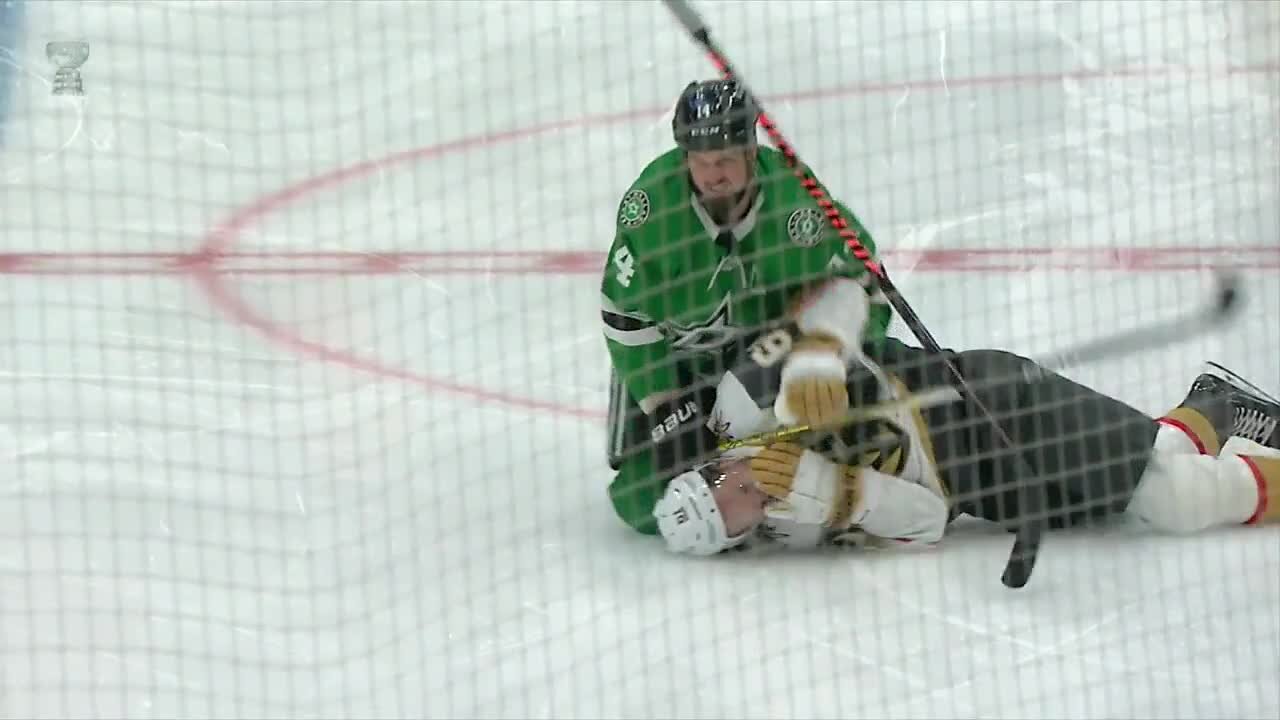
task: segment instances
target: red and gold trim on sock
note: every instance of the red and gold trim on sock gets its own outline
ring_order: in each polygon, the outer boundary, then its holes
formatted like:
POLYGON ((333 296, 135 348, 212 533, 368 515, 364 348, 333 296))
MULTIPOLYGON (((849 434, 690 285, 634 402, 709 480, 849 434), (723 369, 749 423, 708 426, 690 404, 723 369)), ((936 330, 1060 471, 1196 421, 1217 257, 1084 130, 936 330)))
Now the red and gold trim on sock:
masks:
POLYGON ((1258 493, 1258 501, 1255 512, 1244 524, 1248 525, 1262 524, 1280 519, 1280 501, 1275 501, 1280 495, 1280 458, 1243 455, 1237 456, 1251 469, 1257 483, 1258 493))
POLYGON ((1196 410, 1185 406, 1178 406, 1156 421, 1160 424, 1175 428, 1185 433, 1192 440, 1200 454, 1218 456, 1222 443, 1213 425, 1203 414, 1196 410))

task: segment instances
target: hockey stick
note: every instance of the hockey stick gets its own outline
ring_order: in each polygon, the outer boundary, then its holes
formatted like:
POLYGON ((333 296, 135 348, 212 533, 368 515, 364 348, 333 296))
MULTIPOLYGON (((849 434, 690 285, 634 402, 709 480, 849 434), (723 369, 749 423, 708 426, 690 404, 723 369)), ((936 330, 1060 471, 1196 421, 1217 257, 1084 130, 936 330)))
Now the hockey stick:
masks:
POLYGON ((762 446, 791 439, 808 432, 838 429, 845 426, 887 416, 900 411, 928 408, 958 399, 960 395, 952 388, 944 386, 913 395, 909 398, 860 408, 852 408, 838 420, 826 425, 816 426, 803 424, 722 442, 717 447, 721 452, 745 447, 762 446))
MULTIPOLYGON (((989 410, 982 404, 959 371, 949 359, 889 278, 886 271, 861 242, 858 234, 843 217, 838 208, 800 161, 796 152, 764 110, 756 93, 751 93, 759 109, 759 122, 801 183, 824 213, 852 253, 876 280, 880 289, 890 304, 926 350, 942 355, 944 363, 961 391, 979 412, 990 421, 996 438, 1019 459, 1021 474, 1028 479, 1034 477, 1034 471, 1016 449, 1012 441, 989 410)), ((1029 520, 1019 529, 1013 550, 1001 579, 1007 587, 1022 587, 1029 580, 1042 538, 1044 506, 1042 485, 1038 482, 1031 483, 1024 480, 1020 485, 1023 513, 1029 520), (1032 483, 1036 488, 1035 493, 1030 490, 1032 483)), ((732 77, 749 89, 749 84, 733 68, 727 57, 710 38, 709 29, 686 0, 662 0, 694 41, 702 47, 713 63, 725 77, 732 77)))
MULTIPOLYGON (((1012 380, 1019 381, 1034 380, 1048 372, 1058 372, 1073 366, 1086 365, 1127 356, 1171 344, 1219 327, 1239 305, 1240 290, 1238 276, 1218 274, 1211 298, 1188 312, 1171 319, 1116 333, 1050 354, 1034 362, 1039 373, 1034 376, 1016 378, 997 378, 975 382, 970 386, 987 387, 1012 380)), ((947 386, 917 393, 906 399, 852 409, 838 421, 822 426, 799 425, 723 442, 717 448, 722 451, 751 446, 760 446, 790 439, 807 432, 829 430, 906 410, 924 409, 956 400, 960 396, 954 388, 947 386)))
MULTIPOLYGON (((1239 296, 1238 281, 1234 276, 1219 275, 1217 288, 1212 302, 1190 316, 1161 323, 1122 336, 1095 341, 1061 354, 1056 359, 1057 363, 1069 364, 1091 355, 1121 355, 1159 345, 1166 345, 1193 334, 1197 334, 1213 328, 1227 318, 1236 306, 1239 296)), ((1019 528, 1001 581, 1009 588, 1020 588, 1026 584, 1034 567, 1046 522, 1042 509, 1033 519, 1019 528)), ((1034 494, 1037 508, 1043 508, 1043 487, 1034 494)))
MULTIPOLYGON (((1041 483, 1032 479, 1037 475, 993 415, 977 397, 957 367, 950 361, 914 311, 889 278, 886 271, 861 242, 857 232, 848 223, 817 181, 800 161, 797 153, 759 103, 759 96, 751 92, 759 110, 759 122, 802 185, 806 189, 853 254, 876 280, 882 293, 925 349, 941 355, 958 388, 975 408, 990 422, 996 439, 1017 457, 1023 479, 1019 486, 1021 512, 1027 519, 1019 529, 1001 581, 1008 587, 1019 588, 1026 584, 1034 567, 1044 528, 1044 491, 1041 483)), ((734 78, 750 92, 748 83, 734 69, 727 57, 711 39, 709 29, 687 0, 663 0, 665 5, 689 35, 707 54, 712 62, 726 78, 734 78)))

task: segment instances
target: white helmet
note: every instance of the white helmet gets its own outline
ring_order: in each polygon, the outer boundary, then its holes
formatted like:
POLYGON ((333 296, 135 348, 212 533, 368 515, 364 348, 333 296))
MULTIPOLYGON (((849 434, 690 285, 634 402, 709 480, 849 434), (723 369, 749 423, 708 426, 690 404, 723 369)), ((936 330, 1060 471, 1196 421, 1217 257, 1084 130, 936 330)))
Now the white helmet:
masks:
POLYGON ((745 531, 734 537, 729 538, 723 517, 712 494, 713 487, 718 485, 724 476, 715 462, 681 473, 670 482, 653 512, 660 532, 666 542, 668 549, 674 552, 705 556, 712 555, 741 544, 751 536, 751 530, 745 531))

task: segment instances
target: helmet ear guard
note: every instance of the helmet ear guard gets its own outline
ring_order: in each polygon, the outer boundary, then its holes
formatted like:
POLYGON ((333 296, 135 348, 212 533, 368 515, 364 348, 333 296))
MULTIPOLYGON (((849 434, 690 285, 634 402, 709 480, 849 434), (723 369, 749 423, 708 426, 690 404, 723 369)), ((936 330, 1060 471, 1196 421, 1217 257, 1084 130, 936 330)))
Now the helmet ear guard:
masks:
POLYGON ((745 89, 733 80, 712 80, 689 83, 681 94, 676 106, 672 121, 673 135, 676 145, 687 152, 754 147, 756 143, 755 125, 759 115, 758 106, 745 89))

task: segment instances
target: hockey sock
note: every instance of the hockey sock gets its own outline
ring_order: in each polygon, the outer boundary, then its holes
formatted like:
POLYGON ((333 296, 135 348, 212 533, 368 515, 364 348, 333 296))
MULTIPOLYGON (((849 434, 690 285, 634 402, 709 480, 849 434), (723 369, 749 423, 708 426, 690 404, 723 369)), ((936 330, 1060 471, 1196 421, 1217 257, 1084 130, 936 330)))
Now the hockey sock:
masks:
POLYGON ((1204 455, 1217 456, 1229 434, 1230 424, 1225 428, 1220 428, 1198 409, 1183 405, 1170 411, 1156 421, 1162 426, 1158 431, 1155 443, 1156 448, 1171 452, 1193 452, 1204 455))
POLYGON ((1230 438, 1224 446, 1222 452, 1222 458, 1236 457, 1245 464, 1256 487, 1257 499, 1252 515, 1244 522, 1248 524, 1262 524, 1280 519, 1280 457, 1280 451, 1260 444, 1251 440, 1237 436, 1230 438))
POLYGON ((1280 471, 1280 458, 1243 455, 1238 458, 1248 465, 1254 476, 1257 484, 1258 498, 1255 511, 1251 517, 1246 520, 1246 524, 1260 524, 1275 521, 1280 518, 1280 471))

